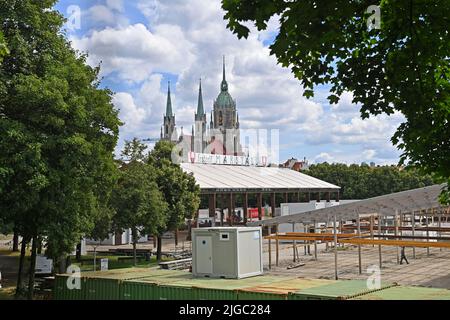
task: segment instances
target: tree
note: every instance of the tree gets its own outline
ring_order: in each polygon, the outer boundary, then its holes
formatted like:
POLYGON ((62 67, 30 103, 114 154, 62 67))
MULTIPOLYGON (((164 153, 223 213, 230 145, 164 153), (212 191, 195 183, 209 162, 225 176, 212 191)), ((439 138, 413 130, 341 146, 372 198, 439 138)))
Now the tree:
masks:
POLYGON ((432 176, 423 174, 418 170, 412 167, 407 168, 403 168, 395 166, 389 166, 371 167, 367 165, 363 165, 359 166, 355 164, 349 166, 345 164, 334 164, 323 163, 312 165, 304 173, 317 178, 339 186, 341 187, 340 194, 340 199, 365 199, 397 192, 428 186, 434 184, 432 176))
MULTIPOLYGON (((384 113, 389 115, 399 110, 407 120, 400 125, 392 139, 393 144, 403 151, 400 162, 414 165, 444 181, 450 182, 450 68, 448 32, 448 18, 450 14, 450 2, 446 0, 429 1, 425 0, 412 0, 401 2, 386 0, 380 2, 381 15, 380 28, 369 27, 367 22, 373 22, 372 12, 367 10, 374 1, 344 0, 323 1, 307 0, 288 1, 280 0, 222 0, 229 28, 240 37, 248 37, 250 30, 242 22, 254 22, 258 30, 265 30, 270 17, 278 17, 280 25, 279 33, 270 48, 272 53, 284 67, 290 67, 293 73, 301 82, 304 88, 304 95, 309 98, 314 95, 314 85, 331 84, 329 100, 331 104, 338 103, 340 96, 346 91, 353 92, 353 102, 361 104, 361 118, 384 113)), ((448 189, 443 193, 442 200, 449 199, 448 189)))
POLYGON ((179 165, 171 162, 171 156, 174 146, 171 142, 165 141, 159 141, 149 155, 148 163, 157 170, 157 183, 160 191, 161 191, 168 206, 168 213, 167 222, 164 228, 160 228, 157 233, 158 237, 157 257, 158 261, 161 259, 162 241, 162 234, 167 231, 175 231, 184 223, 186 219, 192 219, 198 209, 200 201, 200 190, 193 176, 184 172, 179 165))
MULTIPOLYGON (((86 63, 86 56, 74 51, 60 29, 64 22, 63 16, 54 10, 55 0, 33 1, 29 0, 17 1, 0 0, 0 29, 6 40, 10 52, 0 66, 0 124, 0 213, 2 219, 13 223, 15 228, 24 238, 22 249, 27 241, 32 241, 31 266, 29 272, 28 297, 33 298, 35 260, 39 239, 45 239, 47 256, 62 261, 64 256, 71 252, 81 237, 91 231, 99 211, 107 200, 115 180, 117 169, 113 159, 113 152, 117 142, 120 122, 111 101, 111 91, 99 88, 98 69, 89 67, 86 63)), ((23 270, 23 249, 19 269, 23 270)))
POLYGON ((4 40, 3 34, 0 31, 0 64, 2 61, 4 56, 6 56, 9 52, 8 48, 4 40))
POLYGON ((165 227, 167 218, 167 205, 160 191, 156 182, 156 170, 150 165, 142 161, 145 157, 144 152, 146 148, 137 138, 132 141, 126 141, 122 156, 128 158, 128 163, 123 163, 120 170, 121 174, 111 200, 116 213, 113 218, 115 231, 122 232, 127 229, 131 229, 132 233, 134 263, 136 266, 136 245, 140 235, 145 234, 155 234, 160 229, 165 227))

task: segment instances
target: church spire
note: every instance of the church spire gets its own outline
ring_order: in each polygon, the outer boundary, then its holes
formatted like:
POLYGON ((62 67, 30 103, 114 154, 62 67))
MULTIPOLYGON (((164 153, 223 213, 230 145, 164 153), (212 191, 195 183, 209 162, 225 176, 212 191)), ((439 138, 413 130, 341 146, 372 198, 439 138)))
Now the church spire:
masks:
POLYGON ((225 65, 225 54, 223 57, 223 82, 226 82, 226 78, 225 65))
POLYGON ((198 104, 197 109, 197 116, 199 117, 204 115, 203 97, 202 96, 202 86, 201 79, 200 77, 199 88, 198 104))
POLYGON ((172 107, 171 98, 170 85, 170 81, 168 81, 168 90, 167 99, 166 112, 166 116, 170 116, 169 117, 173 116, 172 107))
POLYGON ((225 54, 223 57, 223 79, 221 85, 221 91, 226 92, 224 91, 228 91, 228 85, 226 79, 225 62, 225 54))

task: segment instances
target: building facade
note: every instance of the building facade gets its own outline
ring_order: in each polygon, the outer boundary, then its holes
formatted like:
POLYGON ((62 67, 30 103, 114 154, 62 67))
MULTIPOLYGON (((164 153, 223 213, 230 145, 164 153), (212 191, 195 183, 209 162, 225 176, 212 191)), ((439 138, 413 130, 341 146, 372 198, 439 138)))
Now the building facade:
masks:
POLYGON ((239 118, 236 106, 236 101, 233 99, 228 90, 228 83, 226 79, 225 58, 223 64, 223 76, 218 97, 214 101, 209 123, 207 121, 207 114, 204 107, 203 98, 202 85, 200 79, 196 114, 194 114, 194 123, 190 135, 184 133, 182 127, 180 136, 178 136, 175 118, 173 113, 170 92, 170 83, 168 90, 166 110, 163 120, 163 125, 161 128, 161 139, 179 143, 183 143, 187 152, 215 154, 232 155, 238 156, 243 155, 242 148, 240 141, 240 129, 239 118))

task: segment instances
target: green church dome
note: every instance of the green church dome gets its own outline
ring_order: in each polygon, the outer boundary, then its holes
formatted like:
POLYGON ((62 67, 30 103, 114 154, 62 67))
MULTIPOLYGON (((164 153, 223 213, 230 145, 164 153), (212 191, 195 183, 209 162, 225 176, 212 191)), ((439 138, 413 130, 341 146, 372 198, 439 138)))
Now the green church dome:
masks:
POLYGON ((224 60, 223 67, 223 79, 221 85, 221 91, 216 100, 214 104, 215 107, 220 108, 231 108, 229 107, 235 108, 235 102, 228 91, 228 84, 226 80, 225 73, 225 62, 224 60))
POLYGON ((232 107, 235 108, 235 102, 231 96, 228 91, 221 91, 221 92, 217 98, 214 105, 218 108, 228 108, 232 107))

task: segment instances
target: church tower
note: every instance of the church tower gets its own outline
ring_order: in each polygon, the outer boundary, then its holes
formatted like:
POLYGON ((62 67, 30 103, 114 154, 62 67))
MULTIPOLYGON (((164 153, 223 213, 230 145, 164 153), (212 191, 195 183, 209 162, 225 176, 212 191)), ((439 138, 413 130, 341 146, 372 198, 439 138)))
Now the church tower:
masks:
POLYGON ((212 118, 211 136, 215 140, 220 139, 220 143, 222 143, 224 147, 223 154, 232 155, 242 155, 242 149, 240 143, 239 122, 236 107, 236 103, 233 99, 228 91, 228 84, 226 80, 225 57, 223 59, 223 78, 221 84, 221 91, 214 102, 212 118))
POLYGON ((161 139, 171 141, 176 143, 178 139, 176 129, 175 115, 173 113, 172 108, 171 97, 170 86, 170 82, 169 80, 168 85, 167 101, 166 108, 166 112, 164 116, 164 121, 161 133, 161 139))
POLYGON ((199 87, 198 101, 197 106, 197 111, 195 114, 195 134, 193 131, 194 145, 194 152, 199 153, 203 153, 205 149, 207 144, 206 137, 207 133, 206 131, 207 121, 206 114, 204 110, 201 79, 200 80, 199 87))

